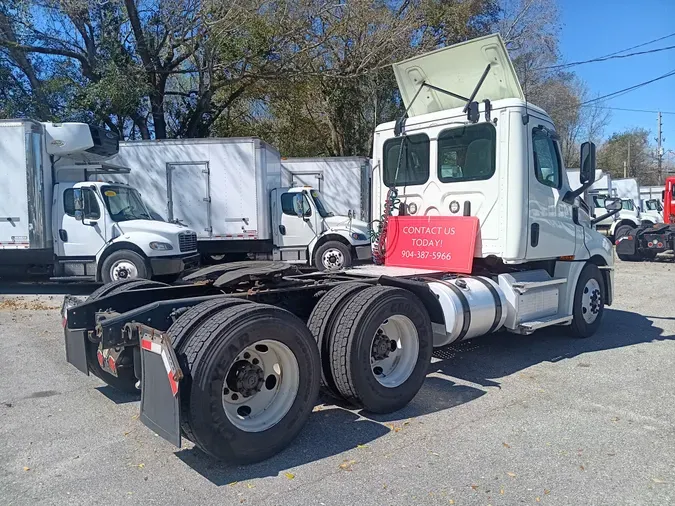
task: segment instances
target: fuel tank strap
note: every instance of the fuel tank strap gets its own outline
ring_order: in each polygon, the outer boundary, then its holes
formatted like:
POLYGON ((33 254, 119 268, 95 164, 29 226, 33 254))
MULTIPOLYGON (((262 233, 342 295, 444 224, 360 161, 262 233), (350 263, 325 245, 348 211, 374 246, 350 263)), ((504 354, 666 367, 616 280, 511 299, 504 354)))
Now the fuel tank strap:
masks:
POLYGON ((495 313, 494 317, 493 322, 487 333, 491 333, 495 331, 499 325, 501 320, 503 309, 501 299, 499 294, 493 285, 487 280, 481 277, 472 277, 472 278, 482 283, 489 291, 493 297, 495 304, 495 313))
POLYGON ((424 278, 426 281, 437 282, 446 286, 453 291, 461 303, 463 311, 463 323, 461 331, 459 335, 455 341, 462 341, 466 335, 471 325, 471 309, 468 300, 460 288, 449 282, 441 279, 429 278, 424 278))

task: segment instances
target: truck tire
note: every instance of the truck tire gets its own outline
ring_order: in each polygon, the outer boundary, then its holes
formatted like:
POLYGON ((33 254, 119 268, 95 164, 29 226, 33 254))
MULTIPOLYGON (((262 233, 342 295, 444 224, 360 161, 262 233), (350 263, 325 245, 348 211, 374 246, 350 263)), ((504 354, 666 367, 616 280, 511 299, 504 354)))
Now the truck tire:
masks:
POLYGON ((303 322, 287 311, 268 305, 250 303, 223 310, 202 323, 181 346, 185 362, 183 373, 190 378, 190 389, 182 389, 182 396, 188 395, 188 409, 180 415, 184 433, 192 435, 193 441, 200 449, 216 458, 235 463, 251 463, 261 461, 279 452, 295 438, 307 420, 316 402, 320 380, 320 362, 316 344, 303 322))
POLYGON ((341 399, 341 395, 335 384, 330 367, 329 337, 335 324, 336 317, 345 305, 360 291, 372 285, 363 283, 347 283, 331 289, 321 298, 312 311, 307 322, 307 326, 314 337, 316 341, 321 360, 321 385, 328 394, 341 399))
POLYGON ((332 374, 338 390, 345 399, 375 413, 388 413, 401 409, 412 400, 423 384, 432 355, 433 339, 430 317, 422 302, 413 293, 399 288, 376 286, 362 291, 350 300, 340 312, 329 338, 329 344, 332 374))
POLYGON ((571 333, 576 337, 585 338, 589 337, 595 333, 601 322, 604 311, 605 292, 604 281, 601 273, 597 265, 591 263, 587 263, 582 270, 579 277, 575 291, 573 305, 573 319, 570 328, 571 333))
POLYGON ((101 268, 101 277, 104 283, 108 283, 124 279, 136 279, 134 278, 149 279, 151 276, 151 270, 145 258, 132 250, 124 249, 113 251, 103 262, 101 268))
POLYGON ((314 257, 314 266, 321 271, 325 271, 340 270, 352 266, 352 255, 349 247, 338 241, 328 241, 317 248, 314 257))
MULTIPOLYGON (((135 394, 139 392, 136 386, 137 379, 134 373, 133 367, 118 368, 118 376, 115 376, 102 369, 98 361, 97 355, 98 345, 86 339, 86 346, 87 360, 89 371, 110 386, 115 389, 123 392, 135 394)), ((155 281, 143 279, 124 279, 103 285, 96 290, 87 298, 87 303, 106 296, 137 289, 156 288, 168 285, 155 281)))
POLYGON ((623 224, 625 225, 620 225, 615 229, 614 236, 614 243, 634 230, 634 226, 623 224))

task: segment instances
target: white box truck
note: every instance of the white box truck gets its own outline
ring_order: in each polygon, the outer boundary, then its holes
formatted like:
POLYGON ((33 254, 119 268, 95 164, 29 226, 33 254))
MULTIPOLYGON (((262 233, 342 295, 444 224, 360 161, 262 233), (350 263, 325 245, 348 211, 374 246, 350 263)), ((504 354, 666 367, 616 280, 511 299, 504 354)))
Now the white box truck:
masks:
POLYGON ((155 211, 169 220, 185 224, 196 230, 199 252, 215 260, 229 259, 252 254, 258 259, 268 259, 311 264, 322 270, 348 267, 358 260, 370 260, 371 252, 368 224, 347 213, 343 215, 333 210, 332 202, 324 197, 318 188, 310 185, 290 187, 283 183, 280 156, 275 148, 257 138, 210 138, 122 142, 115 162, 133 169, 127 177, 129 183, 140 190, 144 198, 155 211))
MULTIPOLYGON (((573 336, 589 337, 600 327, 606 305, 611 305, 613 294, 613 247, 608 239, 592 229, 593 222, 578 196, 592 184, 595 173, 595 145, 586 142, 581 146, 581 187, 572 191, 560 155, 560 146, 552 120, 543 109, 527 103, 501 38, 496 34, 436 51, 394 65, 394 71, 409 117, 376 127, 373 153, 373 213, 384 216, 400 240, 387 243, 393 255, 401 245, 412 245, 410 261, 435 260, 427 269, 402 265, 371 265, 340 272, 300 273, 296 266, 275 262, 255 267, 249 263, 216 266, 189 276, 196 283, 173 287, 111 285, 83 305, 68 297, 64 303, 67 360, 84 373, 98 366, 86 363, 86 350, 97 347, 103 354, 120 351, 137 365, 105 370, 107 381, 131 389, 140 377, 142 395, 140 420, 156 433, 178 446, 184 436, 210 455, 229 462, 256 462, 280 452, 299 433, 315 406, 320 386, 371 413, 389 413, 400 409, 414 398, 428 374, 433 349, 502 330, 524 335, 552 326, 565 326, 573 336), (389 215, 392 188, 398 190, 400 216, 389 215), (457 271, 456 255, 474 262, 457 271), (115 310, 116 317, 100 320, 97 314, 115 310), (459 229, 469 234, 459 240, 459 229)), ((608 201, 610 212, 619 211, 620 201, 608 201)))
POLYGON ((351 211, 351 215, 367 223, 371 222, 370 211, 370 189, 371 167, 370 160, 365 157, 334 157, 294 158, 281 158, 283 186, 309 186, 317 188, 326 199, 333 207, 336 214, 347 216, 351 211))
POLYGON ((622 210, 619 214, 620 219, 632 219, 638 226, 642 225, 650 227, 653 225, 663 223, 663 218, 660 212, 641 208, 641 195, 639 186, 637 180, 633 178, 626 178, 624 179, 613 179, 612 184, 611 195, 622 199, 624 206, 622 210))
POLYGON ((106 162, 118 152, 118 137, 109 131, 82 123, 41 123, 30 120, 0 120, 0 276, 32 273, 49 274, 55 280, 66 281, 81 280, 111 282, 118 279, 162 277, 166 279, 178 277, 184 269, 199 265, 195 232, 185 227, 152 220, 137 191, 129 186, 104 180, 114 175, 129 173, 129 169, 106 162))

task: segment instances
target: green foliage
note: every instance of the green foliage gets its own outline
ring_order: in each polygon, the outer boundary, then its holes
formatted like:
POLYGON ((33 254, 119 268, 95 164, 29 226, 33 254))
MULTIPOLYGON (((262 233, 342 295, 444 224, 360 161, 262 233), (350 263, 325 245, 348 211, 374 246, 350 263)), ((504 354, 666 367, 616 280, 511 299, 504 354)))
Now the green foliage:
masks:
POLYGON ((622 132, 612 134, 602 146, 598 153, 597 166, 601 169, 610 173, 613 178, 624 178, 624 161, 626 165, 626 176, 630 178, 637 178, 640 185, 656 185, 660 184, 656 166, 656 160, 654 156, 654 149, 650 142, 650 132, 642 128, 635 128, 622 132))

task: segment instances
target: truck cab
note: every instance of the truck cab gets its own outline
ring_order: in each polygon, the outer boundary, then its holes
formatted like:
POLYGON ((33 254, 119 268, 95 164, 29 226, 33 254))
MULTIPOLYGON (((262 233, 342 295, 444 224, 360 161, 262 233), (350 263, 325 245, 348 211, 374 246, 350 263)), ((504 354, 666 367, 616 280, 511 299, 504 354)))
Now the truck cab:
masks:
POLYGON ((356 261, 365 261, 371 258, 370 234, 368 224, 351 215, 345 216, 336 215, 318 190, 310 186, 279 188, 271 190, 272 226, 275 260, 306 263, 312 264, 321 270, 338 270, 350 266, 356 261))

